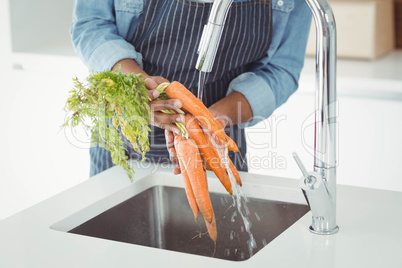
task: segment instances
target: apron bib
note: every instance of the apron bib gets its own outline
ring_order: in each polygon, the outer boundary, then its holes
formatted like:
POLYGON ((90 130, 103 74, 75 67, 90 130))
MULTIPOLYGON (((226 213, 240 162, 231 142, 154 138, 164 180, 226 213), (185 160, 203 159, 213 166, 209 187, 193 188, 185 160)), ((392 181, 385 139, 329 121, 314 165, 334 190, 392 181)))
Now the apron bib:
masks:
MULTIPOLYGON (((145 0, 144 11, 131 43, 143 55, 143 68, 150 76, 161 76, 171 81, 178 81, 187 87, 193 94, 197 95, 198 87, 199 72, 195 67, 198 55, 197 50, 204 26, 207 22, 213 3, 201 3, 185 0, 145 0)), ((212 72, 206 74, 204 87, 203 102, 208 107, 226 96, 227 90, 231 81, 241 74, 248 71, 248 66, 265 56, 270 46, 272 1, 262 0, 246 0, 233 3, 229 10, 215 60, 212 72)), ((150 151, 145 155, 148 161, 160 163, 166 163, 170 162, 165 140, 164 130, 151 125, 150 140, 150 151)), ((104 149, 97 146, 91 149, 91 174, 96 174, 92 169, 100 169, 97 173, 113 165, 107 162, 111 155, 104 149)), ((244 130, 235 125, 224 130, 237 144, 242 156, 246 157, 246 144, 244 130)), ((247 167, 239 155, 229 152, 229 156, 238 170, 247 171, 247 167)), ((127 154, 130 159, 140 159, 140 155, 136 153, 129 142, 124 139, 127 149, 127 154)))

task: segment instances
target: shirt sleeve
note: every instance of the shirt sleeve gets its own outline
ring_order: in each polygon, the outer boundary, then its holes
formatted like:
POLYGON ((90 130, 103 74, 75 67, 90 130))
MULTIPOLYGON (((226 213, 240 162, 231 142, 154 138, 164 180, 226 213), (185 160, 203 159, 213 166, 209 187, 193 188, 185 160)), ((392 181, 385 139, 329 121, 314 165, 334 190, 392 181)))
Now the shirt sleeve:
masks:
POLYGON ((108 0, 98 1, 94 0, 74 0, 74 6, 73 21, 70 30, 72 41, 77 54, 78 54, 89 69, 96 72, 101 71, 110 70, 117 61, 128 58, 133 59, 142 67, 142 55, 136 51, 134 47, 118 34, 114 9, 114 0, 108 0))
POLYGON ((307 5, 304 1, 295 0, 294 2, 286 1, 288 5, 284 4, 285 1, 280 0, 278 1, 273 1, 272 26, 272 37, 270 47, 265 57, 250 66, 246 73, 241 74, 230 83, 227 94, 236 91, 244 95, 249 103, 253 113, 253 120, 239 125, 243 128, 252 126, 267 118, 297 90, 300 75, 304 62, 307 40, 311 23, 311 12, 307 5))

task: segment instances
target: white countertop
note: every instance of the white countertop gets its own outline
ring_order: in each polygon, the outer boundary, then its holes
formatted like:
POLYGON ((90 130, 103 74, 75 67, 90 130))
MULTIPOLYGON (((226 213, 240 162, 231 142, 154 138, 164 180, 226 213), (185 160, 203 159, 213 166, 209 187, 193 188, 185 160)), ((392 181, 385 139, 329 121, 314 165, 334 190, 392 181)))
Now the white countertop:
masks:
MULTIPOLYGON (((401 211, 402 199, 402 192, 397 192, 369 189, 338 185, 337 206, 337 223, 340 228, 339 233, 329 236, 314 235, 307 230, 312 220, 309 212, 251 258, 245 261, 236 262, 199 256, 72 234, 51 229, 51 227, 71 215, 117 192, 122 199, 124 194, 134 194, 144 188, 152 169, 136 170, 135 182, 131 184, 122 170, 116 167, 21 212, 0 221, 0 267, 98 267, 182 267, 189 265, 193 267, 249 267, 340 267, 402 267, 402 215, 401 211)), ((274 188, 266 199, 288 199, 280 194, 284 189, 290 193, 290 197, 302 200, 302 194, 298 187, 298 180, 254 175, 243 173, 242 177, 246 194, 255 187, 261 186, 274 188)), ((182 177, 171 175, 170 170, 159 170, 161 181, 180 185, 182 177)))

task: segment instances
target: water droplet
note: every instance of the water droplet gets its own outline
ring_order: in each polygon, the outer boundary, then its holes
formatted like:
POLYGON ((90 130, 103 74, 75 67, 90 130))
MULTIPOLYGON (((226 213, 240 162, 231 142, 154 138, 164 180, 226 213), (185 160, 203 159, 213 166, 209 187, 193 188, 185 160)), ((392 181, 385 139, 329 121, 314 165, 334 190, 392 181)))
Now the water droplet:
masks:
POLYGON ((250 238, 250 243, 249 244, 251 248, 256 248, 257 246, 256 240, 254 238, 252 234, 250 238))
POLYGON ((244 207, 245 209, 246 215, 250 215, 250 210, 249 212, 248 206, 245 205, 244 207))
POLYGON ((248 199, 247 195, 242 192, 241 188, 240 187, 241 197, 244 201, 244 204, 249 203, 249 199, 248 199))
POLYGON ((231 218, 231 220, 232 223, 235 222, 235 217, 237 216, 237 212, 235 210, 231 218))
POLYGON ((230 234, 230 240, 233 240, 234 236, 235 236, 235 232, 233 231, 231 231, 230 234))
POLYGON ((267 243, 266 239, 264 239, 263 238, 262 243, 265 247, 267 244, 267 243))
POLYGON ((225 257, 230 256, 230 250, 229 249, 225 249, 224 254, 224 256, 227 256, 225 257))
POLYGON ((257 221, 261 221, 261 219, 259 215, 255 212, 254 214, 255 214, 257 221))

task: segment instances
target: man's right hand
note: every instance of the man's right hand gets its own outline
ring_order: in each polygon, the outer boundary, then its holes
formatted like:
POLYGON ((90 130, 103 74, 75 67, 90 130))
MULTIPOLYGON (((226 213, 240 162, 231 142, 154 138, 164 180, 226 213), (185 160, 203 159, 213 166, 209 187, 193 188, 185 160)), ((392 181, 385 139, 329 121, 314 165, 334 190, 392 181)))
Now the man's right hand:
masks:
POLYGON ((130 59, 122 59, 113 66, 111 70, 117 70, 120 65, 120 70, 124 73, 132 73, 141 74, 145 76, 146 87, 148 88, 148 95, 151 100, 149 103, 152 112, 151 117, 151 124, 161 128, 169 130, 176 133, 180 133, 179 130, 174 123, 176 122, 180 122, 184 123, 185 120, 184 115, 176 114, 166 114, 161 112, 161 110, 173 109, 182 107, 182 102, 176 99, 164 100, 154 100, 159 97, 159 92, 155 89, 159 84, 170 81, 160 76, 149 76, 134 60, 130 59))
POLYGON ((149 77, 145 79, 146 84, 145 84, 149 91, 148 95, 152 101, 148 102, 152 112, 151 119, 151 124, 169 131, 179 134, 180 132, 174 123, 185 123, 185 119, 184 115, 180 114, 167 114, 160 111, 165 110, 171 110, 178 109, 182 108, 182 104, 181 100, 176 99, 162 100, 154 100, 159 97, 159 92, 155 88, 160 84, 169 81, 162 77, 158 76, 156 77, 149 77))

